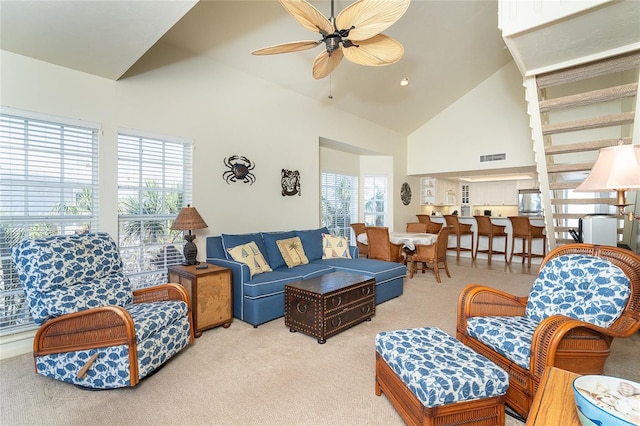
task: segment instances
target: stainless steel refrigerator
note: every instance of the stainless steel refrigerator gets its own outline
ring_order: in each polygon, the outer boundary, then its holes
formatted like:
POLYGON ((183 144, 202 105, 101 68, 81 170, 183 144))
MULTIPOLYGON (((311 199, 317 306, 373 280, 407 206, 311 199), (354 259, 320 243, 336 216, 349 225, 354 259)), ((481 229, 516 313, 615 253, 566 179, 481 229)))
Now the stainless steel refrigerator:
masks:
POLYGON ((543 211, 541 195, 540 191, 535 189, 531 189, 529 190, 519 190, 518 199, 519 203, 518 208, 518 215, 525 216, 543 216, 543 211))

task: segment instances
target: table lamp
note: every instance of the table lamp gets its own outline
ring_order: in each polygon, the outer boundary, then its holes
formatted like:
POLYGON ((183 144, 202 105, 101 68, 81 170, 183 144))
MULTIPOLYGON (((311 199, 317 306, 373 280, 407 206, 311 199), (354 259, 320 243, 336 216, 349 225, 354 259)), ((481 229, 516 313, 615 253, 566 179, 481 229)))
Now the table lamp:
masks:
POLYGON ((187 205, 187 207, 182 208, 170 229, 173 230, 188 230, 188 234, 184 236, 186 241, 184 248, 184 252, 185 261, 182 265, 194 265, 200 263, 196 260, 197 256, 197 246, 193 241, 195 237, 190 230, 195 229, 202 229, 208 227, 194 206, 187 205))
MULTIPOLYGON (((575 191, 582 192, 605 192, 616 191, 617 195, 617 201, 615 205, 618 209, 619 215, 625 215, 624 209, 627 205, 625 192, 630 189, 640 189, 640 145, 623 145, 620 138, 618 145, 602 148, 599 153, 598 157, 585 181, 576 188, 575 191)), ((633 219, 634 215, 633 212, 628 212, 629 219, 633 219)))

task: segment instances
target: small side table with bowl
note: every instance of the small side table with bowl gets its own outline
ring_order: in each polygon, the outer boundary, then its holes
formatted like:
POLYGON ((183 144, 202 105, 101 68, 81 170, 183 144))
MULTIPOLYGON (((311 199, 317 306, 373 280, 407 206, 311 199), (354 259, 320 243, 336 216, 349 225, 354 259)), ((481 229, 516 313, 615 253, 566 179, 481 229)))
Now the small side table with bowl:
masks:
POLYGON ((566 426, 625 425, 640 425, 640 384, 624 379, 600 375, 580 375, 554 367, 548 367, 541 380, 525 425, 530 426, 561 425, 566 426))

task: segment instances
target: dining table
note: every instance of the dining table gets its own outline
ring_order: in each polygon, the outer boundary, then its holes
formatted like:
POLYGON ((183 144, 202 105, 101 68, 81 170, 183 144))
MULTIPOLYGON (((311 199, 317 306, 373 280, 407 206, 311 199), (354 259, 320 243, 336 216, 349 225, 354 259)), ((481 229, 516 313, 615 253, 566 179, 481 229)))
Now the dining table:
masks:
MULTIPOLYGON (((389 237, 390 241, 395 244, 403 244, 404 248, 410 251, 414 251, 416 244, 426 245, 433 244, 437 238, 437 234, 427 233, 418 233, 396 232, 390 232, 389 237)), ((366 232, 357 236, 357 241, 363 244, 367 245, 368 243, 366 232)))

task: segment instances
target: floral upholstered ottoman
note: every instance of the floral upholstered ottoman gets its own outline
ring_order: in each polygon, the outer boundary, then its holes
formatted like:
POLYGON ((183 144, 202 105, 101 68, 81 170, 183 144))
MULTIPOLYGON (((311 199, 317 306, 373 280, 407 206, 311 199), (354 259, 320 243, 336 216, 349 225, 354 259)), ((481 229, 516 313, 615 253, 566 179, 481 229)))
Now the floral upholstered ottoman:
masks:
POLYGON ((405 422, 410 425, 436 425, 462 424, 485 425, 505 425, 505 395, 509 382, 508 374, 485 357, 477 353, 443 331, 435 327, 427 327, 377 333, 375 342, 376 346, 376 380, 375 391, 378 396, 384 393, 405 422))

